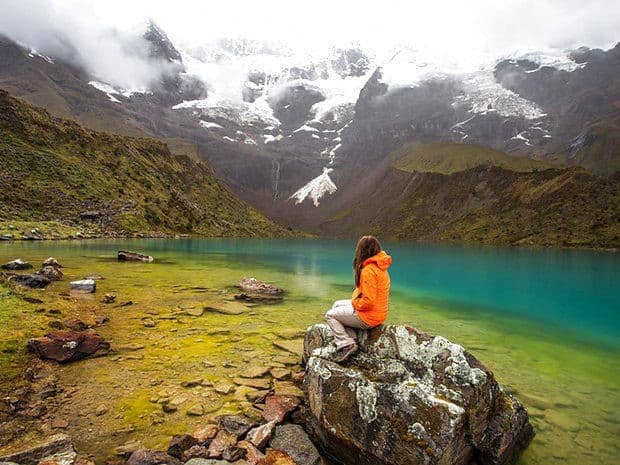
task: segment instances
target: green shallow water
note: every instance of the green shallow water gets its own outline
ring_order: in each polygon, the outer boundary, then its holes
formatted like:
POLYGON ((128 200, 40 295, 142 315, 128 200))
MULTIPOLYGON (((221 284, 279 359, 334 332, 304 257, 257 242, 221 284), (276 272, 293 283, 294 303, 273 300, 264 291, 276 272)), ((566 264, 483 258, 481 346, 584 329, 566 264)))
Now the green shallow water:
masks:
MULTIPOLYGON (((107 314, 111 321, 97 330, 119 351, 111 357, 87 360, 58 368, 60 381, 75 393, 59 409, 56 416, 70 418, 69 432, 75 437, 79 448, 103 460, 115 446, 137 439, 148 446, 163 446, 170 435, 186 431, 206 419, 186 416, 186 408, 200 403, 210 414, 243 409, 242 393, 219 394, 212 387, 180 388, 181 381, 199 376, 213 383, 227 383, 253 365, 266 365, 287 355, 273 344, 316 322, 335 299, 348 297, 351 291, 350 262, 354 243, 345 241, 279 240, 213 240, 131 240, 0 244, 0 262, 19 257, 36 264, 52 254, 65 265, 66 279, 42 291, 29 291, 29 295, 40 296, 46 308, 58 307, 64 317, 79 316, 87 321, 96 315, 107 314), (251 308, 250 313, 233 316, 209 313, 197 318, 177 313, 231 295, 231 285, 248 275, 276 283, 288 291, 284 304, 251 308), (92 273, 102 274, 95 300, 67 298, 67 281, 92 273), (123 248, 154 254, 156 263, 117 263, 114 252, 123 248), (187 398, 177 412, 164 415, 156 399, 168 395, 187 398), (119 302, 133 300, 133 306, 117 308, 98 303, 104 292, 116 292, 119 302), (93 414, 101 404, 109 411, 102 416, 93 414), (153 329, 143 326, 145 317, 157 323, 153 329), (146 347, 132 352, 125 347, 138 343, 146 347)), ((411 324, 464 345, 494 372, 500 382, 526 405, 538 435, 518 463, 619 464, 620 354, 617 275, 620 268, 618 254, 586 251, 533 250, 386 244, 395 261, 391 271, 393 287, 389 322, 411 324)), ((48 317, 32 313, 35 306, 20 304, 5 297, 0 307, 0 340, 4 346, 21 346, 26 339, 45 330, 48 317)), ((18 360, 18 354, 4 354, 0 360, 9 374, 18 360)))

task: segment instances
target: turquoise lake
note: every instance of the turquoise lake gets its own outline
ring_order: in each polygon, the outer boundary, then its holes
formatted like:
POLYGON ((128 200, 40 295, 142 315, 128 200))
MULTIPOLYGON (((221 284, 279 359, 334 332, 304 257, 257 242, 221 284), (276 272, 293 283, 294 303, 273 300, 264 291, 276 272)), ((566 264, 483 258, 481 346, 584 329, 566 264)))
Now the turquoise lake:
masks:
MULTIPOLYGON (((611 252, 574 250, 529 249, 384 243, 384 249, 394 257, 391 269, 392 291, 389 322, 410 324, 430 333, 443 335, 464 346, 495 372, 500 383, 526 405, 537 433, 536 438, 520 460, 519 464, 620 464, 620 447, 620 254, 611 252)), ((131 240, 0 244, 0 262, 19 257, 34 263, 52 255, 78 272, 103 270, 103 275, 119 272, 116 284, 113 276, 101 285, 115 289, 130 280, 145 293, 153 292, 188 282, 214 286, 233 284, 246 274, 272 282, 288 290, 286 304, 279 310, 274 307, 265 310, 277 324, 302 329, 320 319, 332 300, 349 297, 352 289, 351 263, 355 242, 326 240, 190 239, 186 240, 131 240), (130 273, 113 259, 118 249, 136 250, 153 255, 156 261, 130 273)), ((241 325, 262 324, 259 311, 252 322, 234 319, 229 323, 241 325)))

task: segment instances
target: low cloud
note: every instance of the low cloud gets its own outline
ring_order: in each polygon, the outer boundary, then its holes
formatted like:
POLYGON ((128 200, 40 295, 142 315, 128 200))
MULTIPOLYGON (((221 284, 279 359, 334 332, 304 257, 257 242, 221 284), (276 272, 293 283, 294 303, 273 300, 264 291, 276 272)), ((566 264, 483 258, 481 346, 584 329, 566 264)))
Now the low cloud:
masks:
POLYGON ((85 8, 75 1, 67 1, 60 4, 51 0, 4 0, 0 20, 0 32, 17 42, 34 49, 39 53, 69 62, 83 69, 98 80, 126 89, 135 89, 149 87, 153 82, 158 80, 167 65, 148 58, 148 43, 138 34, 120 30, 105 25, 90 8, 85 8))

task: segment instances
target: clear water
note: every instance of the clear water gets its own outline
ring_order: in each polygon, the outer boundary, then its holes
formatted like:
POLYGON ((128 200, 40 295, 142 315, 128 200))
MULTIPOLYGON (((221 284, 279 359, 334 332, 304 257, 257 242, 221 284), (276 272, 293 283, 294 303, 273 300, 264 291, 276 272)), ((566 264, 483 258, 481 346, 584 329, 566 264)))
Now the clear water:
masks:
MULTIPOLYGON (((520 464, 572 463, 577 464, 620 463, 619 437, 620 387, 620 287, 618 283, 620 257, 617 253, 563 250, 536 250, 401 244, 383 244, 394 260, 390 271, 393 285, 389 322, 408 323, 434 334, 441 334, 463 345, 494 371, 498 380, 527 406, 538 435, 521 459, 520 464)), ((52 254, 67 265, 67 278, 100 271, 106 278, 100 285, 100 294, 109 289, 144 305, 133 308, 133 320, 119 314, 102 333, 114 342, 123 342, 142 311, 152 314, 178 304, 186 297, 172 289, 179 285, 225 288, 247 275, 274 282, 289 290, 284 305, 257 308, 254 316, 219 316, 193 324, 216 324, 238 329, 239 334, 247 334, 253 350, 269 355, 272 348, 259 341, 250 328, 268 336, 283 327, 302 329, 321 318, 333 299, 348 297, 351 291, 351 265, 353 241, 303 240, 154 240, 0 244, 0 262, 17 257, 36 262, 52 254), (121 264, 112 259, 121 247, 151 254, 157 259, 153 264, 121 264)), ((112 381, 108 400, 126 414, 123 419, 135 428, 128 438, 147 436, 156 442, 192 420, 186 417, 167 416, 165 424, 142 422, 138 410, 151 408, 142 390, 119 392, 112 381)), ((212 347, 199 346, 192 335, 160 324, 155 332, 133 331, 131 337, 150 341, 157 332, 172 330, 182 348, 216 358, 235 357, 233 351, 226 353, 227 344, 240 344, 223 340, 212 347)), ((171 365, 152 366, 158 362, 157 352, 149 352, 143 361, 121 360, 113 370, 148 371, 149 378, 170 378, 171 365)), ((102 359, 62 367, 67 378, 74 376, 110 377, 110 369, 102 359)), ((182 371, 194 369, 190 357, 177 360, 182 371)), ((47 292, 50 296, 64 285, 57 282, 47 292)), ((230 375, 214 370, 213 377, 230 375)), ((123 425, 112 422, 116 430, 123 425)), ((79 428, 74 434, 87 433, 79 428)))

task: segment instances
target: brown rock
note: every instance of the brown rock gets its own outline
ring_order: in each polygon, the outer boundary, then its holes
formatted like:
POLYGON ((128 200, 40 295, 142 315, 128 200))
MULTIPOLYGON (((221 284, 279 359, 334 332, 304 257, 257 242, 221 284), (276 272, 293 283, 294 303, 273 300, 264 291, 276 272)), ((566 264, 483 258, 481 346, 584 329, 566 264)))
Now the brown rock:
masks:
POLYGON ((89 327, 86 323, 85 323, 78 319, 74 318, 73 319, 69 319, 65 320, 64 325, 67 329, 74 331, 84 331, 90 328, 89 327))
POLYGON ((41 358, 53 360, 63 363, 78 360, 90 356, 97 356, 107 354, 111 345, 92 330, 84 331, 54 331, 49 333, 42 337, 30 339, 28 343, 28 349, 36 354, 41 358))
POLYGON ((220 458, 225 450, 229 447, 234 446, 237 442, 237 435, 228 432, 224 430, 220 430, 215 437, 211 442, 208 449, 210 458, 220 458))
POLYGON ((67 420, 63 419, 55 419, 57 420, 53 420, 51 425, 53 429, 54 428, 60 429, 64 429, 68 428, 69 424, 69 423, 67 420))
POLYGON ((110 293, 106 293, 101 300, 102 303, 106 304, 110 304, 115 302, 116 298, 116 294, 110 293))
POLYGON ((64 457, 75 457, 75 453, 71 439, 68 435, 61 433, 50 436, 38 442, 30 442, 27 448, 20 450, 9 455, 0 456, 0 463, 9 462, 18 463, 22 465, 36 465, 44 458, 58 454, 64 457))
POLYGON ((253 379, 249 378, 237 377, 238 378, 233 378, 233 382, 239 385, 251 387, 257 389, 269 389, 271 385, 270 381, 266 379, 253 379))
POLYGON ((182 465, 182 462, 176 458, 171 456, 165 452, 141 449, 133 452, 127 461, 127 465, 164 465, 162 464, 171 465, 182 465))
POLYGON ((201 426, 195 430, 192 434, 200 443, 206 442, 208 440, 213 439, 216 435, 218 431, 218 426, 214 424, 206 424, 208 425, 201 426))
POLYGON ((265 458, 264 454, 250 442, 246 440, 237 443, 237 447, 244 449, 246 453, 245 458, 249 465, 257 465, 261 459, 265 458))
POLYGON ((55 257, 48 257, 42 264, 43 267, 49 266, 57 268, 61 268, 62 267, 55 257))
POLYGON ((167 450, 168 455, 175 457, 182 460, 184 456, 184 452, 191 448, 193 446, 198 445, 199 441, 194 437, 185 433, 184 435, 176 435, 171 438, 169 446, 167 450))
POLYGON ((51 266, 44 266, 35 273, 38 275, 43 276, 53 281, 57 281, 62 280, 63 276, 62 271, 58 268, 51 266))
POLYGON ((222 415, 217 418, 218 424, 220 429, 234 435, 238 438, 246 434, 246 433, 256 424, 244 416, 238 415, 222 415))
POLYGON ((269 449, 263 459, 259 460, 258 465, 298 465, 291 456, 282 451, 269 449))
POLYGON ((276 425, 276 421, 270 421, 249 431, 247 435, 246 440, 248 441, 256 447, 262 450, 267 445, 273 434, 275 430, 276 425))
POLYGON ((266 283, 258 280, 252 277, 244 277, 241 281, 238 286, 243 292, 250 293, 262 294, 271 295, 279 295, 283 294, 283 290, 271 284, 266 283))
POLYGON ((207 447, 203 445, 195 445, 184 452, 183 457, 183 461, 187 461, 193 458, 208 458, 209 455, 207 447))
POLYGON ((152 262, 154 261, 153 257, 135 252, 122 250, 117 252, 117 259, 120 261, 133 261, 152 262))
POLYGON ((222 454, 222 459, 223 459, 229 462, 234 462, 238 460, 245 458, 246 450, 242 448, 235 446, 226 448, 222 454))
POLYGON ((270 371, 271 376, 275 379, 278 380, 285 380, 290 378, 291 376, 291 372, 289 369, 283 368, 272 368, 270 371))
POLYGON ((269 422, 273 421, 278 424, 283 422, 288 414, 299 407, 301 402, 298 397, 286 395, 274 395, 266 398, 265 403, 265 407, 263 411, 263 418, 269 422))

